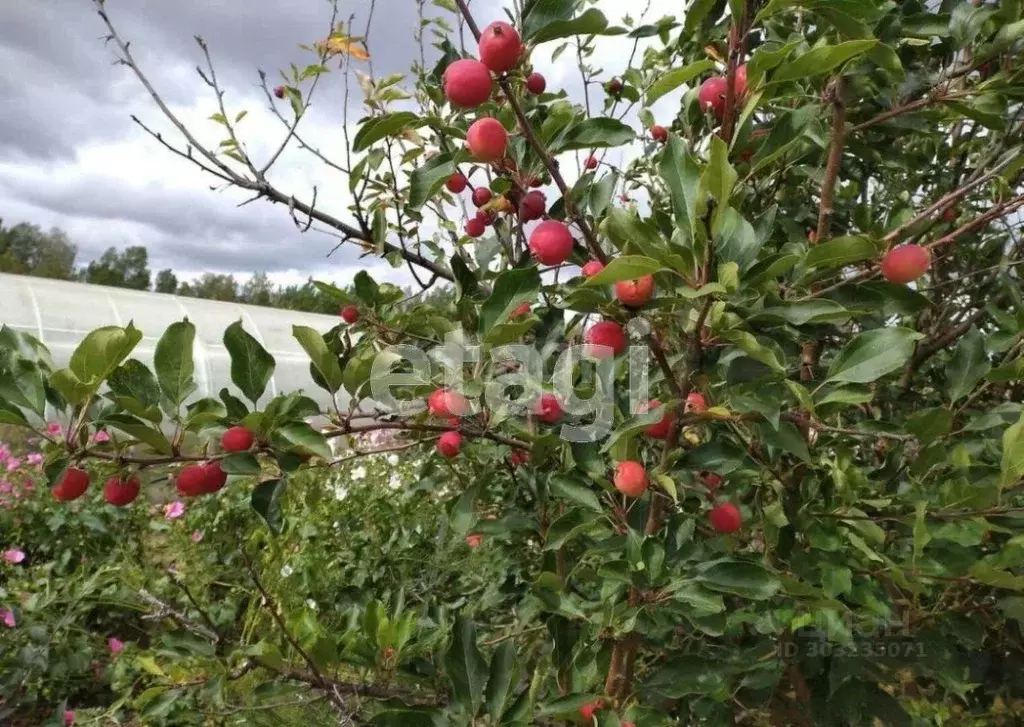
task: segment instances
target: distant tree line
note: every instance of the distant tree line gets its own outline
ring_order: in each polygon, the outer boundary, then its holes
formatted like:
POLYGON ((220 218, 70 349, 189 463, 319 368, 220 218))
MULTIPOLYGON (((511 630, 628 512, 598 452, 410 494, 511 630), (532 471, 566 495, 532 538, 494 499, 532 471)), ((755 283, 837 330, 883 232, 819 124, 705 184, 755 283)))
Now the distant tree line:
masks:
POLYGON ((338 303, 321 293, 311 280, 299 285, 278 286, 274 284, 264 272, 257 272, 242 284, 233 275, 208 273, 193 281, 180 281, 171 269, 160 270, 154 277, 149 269, 148 252, 144 246, 129 246, 120 251, 112 246, 98 258, 81 267, 76 266, 77 248, 64 231, 56 227, 46 232, 37 225, 22 223, 7 228, 0 217, 0 272, 10 273, 140 290, 147 290, 205 299, 242 303, 318 313, 333 314, 337 312, 338 303))

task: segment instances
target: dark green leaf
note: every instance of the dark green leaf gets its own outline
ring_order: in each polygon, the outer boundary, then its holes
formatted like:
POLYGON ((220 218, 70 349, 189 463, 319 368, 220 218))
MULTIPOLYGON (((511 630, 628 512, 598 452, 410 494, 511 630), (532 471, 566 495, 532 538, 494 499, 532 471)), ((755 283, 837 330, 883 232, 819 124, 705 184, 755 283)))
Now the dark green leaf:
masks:
POLYGON ((947 390, 951 401, 955 402, 970 393, 981 380, 986 377, 991 369, 991 364, 985 352, 985 344, 983 336, 976 327, 972 326, 966 335, 961 338, 946 368, 947 390))
POLYGON ((264 520, 273 534, 279 534, 283 518, 280 508, 280 499, 283 493, 285 483, 285 479, 272 479, 260 482, 254 487, 251 497, 251 506, 264 520))
POLYGON ((870 383, 902 367, 913 353, 916 341, 922 336, 913 330, 902 328, 884 328, 865 332, 849 342, 833 362, 828 372, 828 380, 852 383, 870 383))
POLYGON ((231 380, 254 405, 262 396, 275 368, 275 360, 255 338, 243 329, 241 321, 237 321, 227 328, 224 335, 224 344, 231 357, 231 380))
POLYGON ((164 396, 170 405, 170 414, 176 414, 181 405, 197 389, 193 378, 194 374, 193 348, 196 330, 194 325, 187 320, 171 324, 157 343, 154 353, 154 367, 157 379, 164 396))
POLYGON ((332 394, 337 392, 342 385, 342 371, 338 358, 328 347, 321 334, 314 329, 309 327, 295 325, 292 330, 293 335, 309 356, 313 365, 320 374, 332 394))
POLYGON ((470 715, 475 714, 481 703, 489 674, 487 663, 477 647, 475 626, 472 620, 459 615, 453 628, 452 643, 444 658, 444 666, 446 674, 452 685, 454 698, 470 715))

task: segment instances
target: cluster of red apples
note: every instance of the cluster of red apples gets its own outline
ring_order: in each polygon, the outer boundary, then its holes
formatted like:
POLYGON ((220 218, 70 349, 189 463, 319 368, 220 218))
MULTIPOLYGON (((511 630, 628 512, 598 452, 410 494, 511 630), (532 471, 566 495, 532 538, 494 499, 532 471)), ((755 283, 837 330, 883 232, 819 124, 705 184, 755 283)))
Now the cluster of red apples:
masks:
MULTIPOLYGON (((174 479, 177 491, 182 496, 190 498, 217 492, 225 486, 228 476, 221 467, 220 461, 215 459, 187 465, 178 472, 174 479)), ((105 483, 103 491, 104 500, 114 507, 125 507, 136 501, 141 489, 141 483, 137 474, 125 475, 118 474, 109 478, 105 483)), ((84 495, 91 483, 88 473, 78 468, 69 467, 51 491, 55 498, 61 502, 73 501, 84 495)), ((228 429, 221 438, 221 447, 225 453, 245 452, 251 449, 255 443, 255 434, 243 426, 235 426, 228 429)))

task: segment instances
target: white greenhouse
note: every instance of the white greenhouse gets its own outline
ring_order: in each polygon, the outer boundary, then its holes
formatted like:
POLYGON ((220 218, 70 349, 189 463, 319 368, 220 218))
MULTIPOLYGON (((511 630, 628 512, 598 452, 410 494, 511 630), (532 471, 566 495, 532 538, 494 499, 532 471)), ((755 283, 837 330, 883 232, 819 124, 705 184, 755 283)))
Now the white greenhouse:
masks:
POLYGON ((302 391, 326 408, 330 403, 330 395, 313 383, 309 371, 309 359, 292 335, 292 325, 306 325, 324 334, 339 322, 331 316, 64 281, 0 273, 0 324, 34 335, 49 348, 58 366, 66 365, 74 349, 89 331, 103 326, 133 323, 145 335, 131 356, 151 367, 155 345, 168 326, 187 317, 196 327, 195 356, 197 390, 195 397, 216 397, 221 388, 230 386, 230 358, 222 342, 223 332, 233 322, 241 320, 245 329, 259 341, 276 360, 276 368, 262 403, 281 392, 302 391))

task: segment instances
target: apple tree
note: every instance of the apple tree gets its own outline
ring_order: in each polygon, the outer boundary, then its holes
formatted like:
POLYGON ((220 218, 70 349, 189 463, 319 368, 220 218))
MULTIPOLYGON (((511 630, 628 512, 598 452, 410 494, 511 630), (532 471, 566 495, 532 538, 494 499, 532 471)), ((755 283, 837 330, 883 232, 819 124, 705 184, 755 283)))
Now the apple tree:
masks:
MULTIPOLYGON (((31 337, 4 331, 0 421, 33 429, 49 404, 69 427, 67 440, 47 447, 47 469, 57 500, 103 496, 112 507, 131 507, 146 485, 215 500, 244 488, 266 526, 239 534, 240 564, 272 635, 237 632, 184 688, 210 700, 226 683, 256 672, 267 683, 300 684, 329 703, 344 725, 730 725, 1015 724, 1022 716, 1024 649, 1024 301, 1021 290, 1024 6, 1018 1, 690 0, 665 17, 610 17, 586 0, 516 0, 499 9, 463 0, 417 1, 419 60, 408 74, 379 77, 367 65, 374 43, 397 42, 337 22, 279 82, 259 74, 269 109, 282 123, 282 142, 264 159, 249 153, 240 109, 229 107, 202 38, 200 73, 218 102, 219 146, 206 145, 164 103, 115 23, 116 5, 93 0, 118 60, 145 86, 169 125, 141 127, 166 147, 256 203, 276 203, 303 231, 315 226, 413 276, 420 291, 409 299, 395 283, 360 272, 351 291, 319 283, 339 303, 339 324, 330 331, 293 330, 310 359, 309 385, 328 391, 337 405, 324 408, 301 392, 265 395, 275 361, 239 322, 224 332, 233 383, 215 399, 194 400, 191 322, 178 322, 162 334, 152 369, 131 356, 142 335, 133 325, 92 331, 63 368, 31 337), (288 616, 290 594, 272 593, 260 576, 259 547, 302 525, 298 480, 374 450, 333 453, 328 443, 376 430, 393 433, 403 451, 427 454, 420 483, 446 504, 452 536, 501 555, 500 589, 426 592, 416 607, 367 599, 360 619, 331 627, 288 616), (364 102, 341 159, 326 156, 301 125, 321 87, 352 82, 364 102), (348 176, 347 191, 282 190, 272 181, 274 164, 288 145, 348 176), (553 86, 533 66, 550 56, 575 57, 584 94, 553 86), (606 69, 599 50, 613 42, 633 50, 628 67, 606 69), (98 427, 116 432, 114 449, 99 451, 87 442, 98 427), (106 482, 88 481, 82 463, 99 458, 106 482)), ((168 686, 156 669, 146 686, 168 686)))

